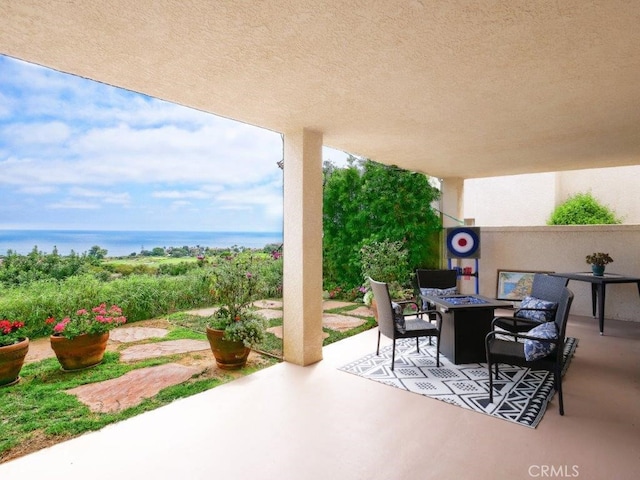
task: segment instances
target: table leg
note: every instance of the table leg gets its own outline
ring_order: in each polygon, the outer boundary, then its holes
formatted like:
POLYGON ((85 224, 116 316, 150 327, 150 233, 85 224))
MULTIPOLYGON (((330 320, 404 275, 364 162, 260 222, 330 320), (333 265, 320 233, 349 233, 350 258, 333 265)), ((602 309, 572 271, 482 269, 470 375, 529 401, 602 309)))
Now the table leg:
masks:
POLYGON ((596 318, 596 305, 598 296, 597 294, 597 290, 598 286, 594 283, 591 283, 591 291, 592 295, 591 300, 592 298, 592 314, 593 318, 596 318))
POLYGON ((598 311, 599 325, 600 335, 603 335, 604 323, 604 319, 605 297, 605 292, 606 284, 602 283, 598 285, 598 299, 599 303, 598 306, 598 311))

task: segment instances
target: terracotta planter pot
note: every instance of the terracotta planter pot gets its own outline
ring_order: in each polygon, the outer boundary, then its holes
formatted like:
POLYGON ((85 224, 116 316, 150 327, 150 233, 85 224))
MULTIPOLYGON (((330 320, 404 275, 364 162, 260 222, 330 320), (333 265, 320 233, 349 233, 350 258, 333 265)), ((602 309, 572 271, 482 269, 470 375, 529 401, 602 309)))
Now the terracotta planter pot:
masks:
POLYGON ((25 338, 24 340, 16 344, 0 347, 0 387, 12 385, 19 381, 19 374, 22 367, 29 348, 29 339, 25 338))
POLYGON ((243 343, 239 342, 223 340, 224 330, 211 329, 207 327, 207 337, 217 365, 219 368, 227 370, 235 370, 243 368, 246 364, 248 356, 251 350, 245 347, 243 343))
POLYGON ((109 337, 109 332, 102 334, 89 334, 81 335, 72 339, 68 339, 60 336, 51 336, 50 339, 52 348, 64 371, 72 371, 92 367, 102 362, 109 337))

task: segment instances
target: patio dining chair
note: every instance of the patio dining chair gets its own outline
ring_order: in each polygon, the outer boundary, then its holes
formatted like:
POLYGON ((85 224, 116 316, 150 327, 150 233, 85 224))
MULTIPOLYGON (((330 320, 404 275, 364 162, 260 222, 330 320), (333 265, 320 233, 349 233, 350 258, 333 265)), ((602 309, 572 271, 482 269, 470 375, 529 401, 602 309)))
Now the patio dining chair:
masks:
POLYGON ((515 311, 512 316, 495 316, 492 326, 496 326, 508 332, 525 332, 541 323, 546 322, 553 321, 555 317, 559 302, 568 281, 566 278, 551 276, 546 274, 536 273, 533 278, 531 290, 529 295, 525 296, 520 305, 515 311))
POLYGON ((416 269, 414 279, 414 286, 416 290, 416 297, 420 299, 421 308, 425 310, 434 308, 421 296, 428 295, 436 296, 443 295, 450 295, 459 293, 457 285, 458 274, 457 270, 451 269, 441 269, 437 270, 423 269, 416 269))
POLYGON ((440 350, 440 334, 442 322, 442 314, 437 311, 430 311, 420 310, 415 302, 408 302, 414 304, 417 309, 410 314, 404 315, 403 310, 407 302, 402 305, 392 302, 389 292, 387 283, 379 282, 369 278, 369 282, 376 301, 378 317, 378 338, 376 355, 379 355, 381 334, 393 340, 391 370, 394 371, 396 343, 396 339, 409 338, 416 338, 416 348, 419 353, 419 337, 437 338, 436 353, 436 366, 440 366, 439 358, 440 350), (437 320, 435 324, 421 318, 425 313, 429 317, 433 316, 437 320))
POLYGON ((492 329, 485 338, 486 355, 489 378, 489 401, 493 404, 493 392, 494 377, 492 373, 492 366, 495 367, 495 378, 499 380, 499 363, 531 368, 533 370, 544 370, 550 372, 554 375, 554 386, 558 394, 560 415, 564 415, 562 387, 562 372, 564 364, 564 350, 567 320, 574 295, 568 288, 563 287, 559 295, 554 320, 549 322, 544 322, 523 333, 513 333, 505 337, 500 330, 492 329))

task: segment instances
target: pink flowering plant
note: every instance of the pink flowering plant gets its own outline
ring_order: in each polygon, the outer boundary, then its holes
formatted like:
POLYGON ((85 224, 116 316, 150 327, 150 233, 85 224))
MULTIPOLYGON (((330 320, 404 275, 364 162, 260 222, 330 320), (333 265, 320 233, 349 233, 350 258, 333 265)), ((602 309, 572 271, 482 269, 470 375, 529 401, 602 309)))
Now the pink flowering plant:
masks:
POLYGON ((13 321, 5 319, 0 319, 0 347, 12 345, 20 342, 26 338, 21 331, 22 327, 24 327, 24 323, 19 321, 13 321))
POLYGON ((65 317, 59 321, 52 317, 47 319, 46 323, 52 326, 52 335, 72 339, 84 334, 103 334, 126 322, 126 317, 122 315, 122 309, 116 305, 107 307, 106 302, 90 309, 79 309, 72 315, 65 317))
POLYGON ((260 275, 256 270, 252 256, 236 255, 221 260, 214 268, 214 274, 210 289, 213 300, 219 307, 209 325, 213 329, 225 330, 224 340, 243 342, 248 349, 262 342, 267 325, 266 319, 252 309, 251 303, 259 298, 264 291, 264 286, 260 275))

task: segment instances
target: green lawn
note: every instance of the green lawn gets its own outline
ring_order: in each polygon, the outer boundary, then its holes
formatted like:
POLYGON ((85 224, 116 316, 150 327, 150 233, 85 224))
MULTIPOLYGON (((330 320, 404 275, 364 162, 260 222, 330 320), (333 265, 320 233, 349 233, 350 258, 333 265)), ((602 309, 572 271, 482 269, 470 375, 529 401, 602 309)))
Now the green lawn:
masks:
MULTIPOLYGON (((184 354, 156 358, 130 363, 121 363, 119 351, 107 351, 101 365, 85 370, 74 372, 63 372, 57 360, 52 358, 33 363, 25 364, 21 372, 21 379, 18 384, 0 389, 0 463, 46 447, 82 434, 154 409, 178 399, 196 394, 278 363, 282 356, 282 341, 273 334, 268 333, 264 343, 255 350, 265 352, 251 365, 237 372, 227 372, 211 368, 181 384, 166 388, 138 405, 116 413, 94 413, 74 396, 66 393, 65 390, 82 385, 117 378, 134 369, 159 365, 179 360, 184 354)), ((176 313, 157 320, 165 323, 170 331, 165 338, 144 340, 139 343, 183 339, 197 339, 206 340, 205 329, 208 318, 184 313, 176 313)), ((324 329, 330 335, 323 343, 327 345, 375 326, 374 318, 367 318, 364 325, 346 332, 340 332, 324 329)), ((196 360, 214 365, 213 355, 203 352, 196 352, 196 360)), ((354 309, 358 305, 331 310, 332 313, 342 313, 354 309)), ((282 319, 270 320, 271 326, 282 325, 282 319)), ((123 344, 119 349, 128 348, 131 344, 123 344)))

